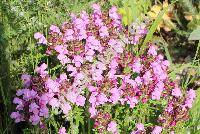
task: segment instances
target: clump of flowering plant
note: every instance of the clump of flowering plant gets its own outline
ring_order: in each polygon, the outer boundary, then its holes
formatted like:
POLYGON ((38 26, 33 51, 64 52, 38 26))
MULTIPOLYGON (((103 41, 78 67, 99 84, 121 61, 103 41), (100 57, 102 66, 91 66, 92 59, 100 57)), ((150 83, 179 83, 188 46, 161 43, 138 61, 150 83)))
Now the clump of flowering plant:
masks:
POLYGON ((169 61, 165 60, 163 55, 158 52, 159 48, 155 45, 150 43, 146 44, 146 52, 142 54, 137 54, 138 46, 143 38, 147 33, 147 28, 145 23, 134 23, 128 27, 124 27, 121 22, 121 17, 118 13, 116 7, 112 7, 108 12, 102 12, 99 5, 92 4, 93 14, 88 14, 84 11, 78 16, 71 14, 71 21, 65 22, 59 27, 55 25, 51 25, 47 39, 40 33, 36 33, 34 37, 37 39, 39 44, 45 44, 47 48, 46 53, 49 59, 49 63, 42 63, 35 69, 36 75, 32 76, 25 74, 21 76, 24 84, 24 88, 18 90, 14 99, 13 103, 17 104, 16 111, 11 114, 11 118, 15 119, 15 122, 28 121, 34 125, 40 124, 41 128, 47 127, 47 123, 53 118, 56 118, 52 124, 54 128, 59 134, 84 132, 111 133, 115 134, 122 133, 129 133, 134 134, 147 133, 158 134, 162 132, 173 132, 177 122, 188 120, 188 111, 192 106, 195 96, 195 92, 191 89, 186 93, 182 92, 178 85, 169 78, 168 73, 169 61), (57 67, 59 65, 59 71, 55 71, 53 75, 47 71, 52 66, 57 67))

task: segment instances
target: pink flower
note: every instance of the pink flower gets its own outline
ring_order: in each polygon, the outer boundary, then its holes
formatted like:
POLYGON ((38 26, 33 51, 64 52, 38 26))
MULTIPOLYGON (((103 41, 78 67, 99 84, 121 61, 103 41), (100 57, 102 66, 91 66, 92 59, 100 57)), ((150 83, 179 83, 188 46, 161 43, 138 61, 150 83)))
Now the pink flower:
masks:
POLYGON ((54 98, 53 98, 49 101, 49 105, 53 106, 51 107, 54 108, 58 108, 60 105, 60 103, 58 99, 54 98))
POLYGON ((116 79, 115 73, 116 75, 116 70, 115 69, 111 69, 108 73, 108 77, 111 79, 116 79))
POLYGON ((56 33, 61 34, 60 30, 57 26, 53 25, 51 25, 50 28, 51 31, 56 33))
POLYGON ((97 96, 97 100, 100 105, 102 105, 108 101, 108 99, 105 94, 102 93, 97 96))
POLYGON ((75 58, 72 60, 72 63, 74 63, 76 67, 80 67, 83 62, 83 58, 81 56, 77 55, 73 57, 75 58))
POLYGON ((113 59, 110 63, 109 68, 114 69, 116 69, 118 67, 118 63, 116 59, 113 59))
POLYGON ((97 115, 97 109, 96 111, 95 107, 90 107, 89 109, 91 119, 92 118, 97 115))
POLYGON ((57 57, 60 61, 62 65, 65 65, 66 63, 70 63, 71 61, 67 56, 63 54, 59 54, 57 57))
POLYGON ((65 31, 65 38, 67 41, 74 40, 75 39, 73 35, 74 33, 75 32, 71 29, 69 29, 65 31))
POLYGON ((67 98, 70 102, 75 103, 77 98, 78 94, 72 91, 73 92, 69 92, 67 95, 67 98))
POLYGON ((129 104, 130 104, 130 108, 136 107, 134 106, 138 103, 138 99, 135 97, 131 97, 133 98, 128 98, 130 99, 126 102, 129 104))
POLYGON ((110 93, 112 93, 111 97, 110 95, 110 100, 111 100, 113 104, 115 104, 119 101, 120 97, 120 93, 118 89, 116 88, 112 88, 110 91, 110 93))
POLYGON ((77 71, 76 67, 73 66, 69 64, 67 66, 67 71, 72 73, 70 73, 70 76, 75 76, 76 73, 77 75, 77 71))
POLYGON ((137 73, 140 73, 140 70, 142 70, 142 66, 141 62, 139 58, 136 58, 134 61, 134 62, 132 66, 132 70, 137 73))
POLYGON ((101 10, 100 5, 96 4, 92 4, 92 8, 95 10, 101 10))
POLYGON ((109 11, 109 17, 115 20, 120 19, 119 14, 117 14, 117 9, 114 5, 109 11))
POLYGON ((60 88, 60 84, 59 83, 55 81, 50 78, 45 82, 45 86, 48 90, 49 89, 50 94, 52 91, 52 93, 56 93, 60 91, 59 86, 60 88))
POLYGON ((187 91, 187 94, 188 98, 193 99, 196 97, 196 94, 194 90, 193 89, 189 89, 189 91, 187 91))
POLYGON ((187 91, 187 93, 186 97, 187 97, 184 103, 186 103, 182 106, 186 107, 191 108, 193 103, 196 96, 195 91, 193 89, 189 89, 189 91, 187 91))
POLYGON ((80 95, 76 98, 76 104, 79 106, 84 106, 86 98, 84 96, 80 95))
POLYGON ((37 43, 46 44, 47 44, 47 41, 46 38, 43 36, 44 35, 38 32, 34 34, 34 38, 38 40, 39 38, 39 42, 37 43))
POLYGON ((65 73, 61 73, 63 74, 60 74, 60 80, 61 82, 67 80, 67 75, 65 73))
POLYGON ((162 130, 162 127, 160 126, 156 126, 152 132, 151 134, 161 134, 162 130))
POLYGON ((58 134, 67 134, 66 131, 65 127, 61 127, 59 130, 58 134))
POLYGON ((68 54, 68 52, 67 48, 62 45, 56 45, 54 49, 60 54, 65 54, 63 55, 68 54))
POLYGON ((148 85, 147 84, 154 79, 152 79, 152 75, 150 71, 148 69, 148 72, 147 70, 143 76, 144 84, 148 85))
POLYGON ((113 133, 116 134, 118 130, 117 129, 117 123, 115 121, 111 121, 108 125, 107 131, 108 129, 108 131, 113 133))
POLYGON ((151 45, 148 51, 148 54, 151 55, 156 56, 157 54, 157 47, 155 45, 151 45))
POLYGON ((122 42, 118 41, 119 40, 110 39, 108 43, 113 49, 115 51, 118 53, 123 53, 123 49, 124 51, 123 46, 122 42))
POLYGON ((100 34, 101 37, 105 37, 109 36, 108 29, 106 26, 102 26, 99 30, 100 34))
POLYGON ((141 85, 142 84, 142 80, 140 76, 137 76, 135 79, 135 83, 136 81, 137 85, 141 85))
POLYGON ((38 67, 36 67, 35 71, 40 74, 41 77, 43 78, 47 76, 48 72, 44 70, 48 69, 47 68, 47 65, 44 63, 42 64, 38 67))
POLYGON ((43 106, 47 104, 49 101, 54 95, 54 93, 43 93, 40 98, 39 100, 39 104, 43 106))
POLYGON ((69 111, 70 109, 71 111, 71 105, 69 103, 65 102, 66 103, 61 104, 61 109, 62 109, 64 114, 67 115, 69 111))
POLYGON ((157 88, 155 88, 151 95, 151 98, 154 100, 160 100, 161 95, 162 91, 157 88))
POLYGON ((91 92, 93 92, 97 90, 97 88, 93 86, 88 86, 88 90, 91 92))
POLYGON ((141 123, 140 123, 136 124, 136 126, 137 130, 142 131, 146 130, 144 129, 144 125, 141 123))
POLYGON ((172 90, 172 95, 176 97, 177 97, 177 98, 182 96, 182 93, 180 89, 176 87, 173 89, 172 90))
POLYGON ((171 131, 170 134, 175 134, 174 131, 171 131))
POLYGON ((90 96, 89 101, 91 104, 96 103, 97 99, 96 96, 97 94, 96 93, 92 93, 90 96))

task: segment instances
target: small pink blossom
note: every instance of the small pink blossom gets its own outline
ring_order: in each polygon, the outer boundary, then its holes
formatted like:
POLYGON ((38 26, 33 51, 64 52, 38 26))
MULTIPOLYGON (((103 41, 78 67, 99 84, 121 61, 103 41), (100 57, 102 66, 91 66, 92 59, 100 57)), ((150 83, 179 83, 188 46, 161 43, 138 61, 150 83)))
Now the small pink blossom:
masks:
POLYGON ((53 25, 51 25, 50 28, 51 31, 56 33, 61 34, 60 30, 57 26, 53 25))
POLYGON ((49 105, 53 106, 51 107, 54 108, 58 108, 60 105, 60 103, 58 99, 54 98, 53 98, 49 101, 49 105))
POLYGON ((70 109, 71 110, 72 109, 70 104, 66 102, 62 104, 61 105, 61 109, 62 109, 64 114, 67 115, 70 109))
POLYGON ((107 130, 115 134, 118 132, 117 127, 117 123, 115 121, 111 121, 108 125, 108 126, 107 130))
POLYGON ((42 64, 38 67, 36 67, 35 71, 40 74, 40 75, 43 79, 46 75, 47 77, 48 72, 46 71, 47 67, 48 66, 44 63, 42 64))
POLYGON ((40 41, 37 43, 46 44, 47 44, 47 40, 46 39, 43 35, 44 34, 42 34, 38 32, 34 34, 34 38, 40 41))
POLYGON ((67 134, 66 131, 65 127, 61 127, 59 130, 58 134, 67 134))
POLYGON ((182 95, 182 93, 180 89, 176 87, 173 89, 172 90, 172 95, 176 97, 181 97, 182 95))
POLYGON ((157 47, 155 45, 151 45, 148 51, 148 54, 151 55, 156 56, 157 54, 157 47))
POLYGON ((79 106, 84 106, 86 98, 84 96, 80 95, 76 98, 76 104, 79 106))
POLYGON ((161 134, 162 130, 162 127, 160 126, 155 126, 155 127, 152 132, 151 134, 161 134))

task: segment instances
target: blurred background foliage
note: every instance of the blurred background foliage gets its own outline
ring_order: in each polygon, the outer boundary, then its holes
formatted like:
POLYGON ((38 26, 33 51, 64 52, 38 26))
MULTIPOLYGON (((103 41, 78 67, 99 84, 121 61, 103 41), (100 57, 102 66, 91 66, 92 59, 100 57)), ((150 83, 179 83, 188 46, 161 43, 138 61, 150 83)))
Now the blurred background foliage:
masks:
MULTIPOLYGON (((197 99, 191 111, 191 117, 189 121, 180 125, 179 129, 180 133, 185 133, 187 132, 193 134, 200 133, 200 91, 198 90, 200 83, 200 49, 199 51, 200 43, 200 0, 1 0, 0 3, 0 112, 0 133, 22 133, 22 131, 26 125, 20 124, 16 126, 10 118, 10 113, 12 110, 12 98, 14 93, 21 85, 20 79, 21 74, 26 72, 31 74, 41 59, 45 56, 39 53, 40 49, 34 44, 36 43, 33 37, 33 34, 38 31, 42 32, 47 36, 48 29, 51 24, 59 25, 68 20, 71 12, 76 13, 85 10, 89 11, 89 6, 96 1, 106 9, 112 5, 118 6, 124 25, 127 25, 136 22, 148 21, 149 29, 150 29, 145 41, 152 41, 161 47, 161 51, 165 53, 166 58, 171 62, 170 75, 174 80, 177 80, 185 91, 188 87, 197 89, 197 99)), ((29 130, 25 129, 24 133, 30 132, 29 130)), ((37 130, 33 129, 35 134, 37 130)))

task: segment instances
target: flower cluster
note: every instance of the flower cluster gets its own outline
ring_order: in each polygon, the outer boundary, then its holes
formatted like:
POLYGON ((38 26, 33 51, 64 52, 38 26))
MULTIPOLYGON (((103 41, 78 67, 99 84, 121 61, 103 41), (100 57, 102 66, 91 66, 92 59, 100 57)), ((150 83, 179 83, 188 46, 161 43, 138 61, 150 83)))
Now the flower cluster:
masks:
MULTIPOLYGON (((18 90, 16 95, 19 96, 12 101, 17 104, 16 108, 17 112, 13 112, 11 116, 16 122, 29 120, 34 126, 49 117, 49 111, 58 111, 57 114, 62 114, 68 117, 69 112, 73 111, 73 107, 76 106, 80 108, 84 108, 88 107, 90 118, 94 120, 94 127, 99 133, 103 133, 107 131, 114 134, 120 133, 120 129, 124 126, 119 126, 113 114, 108 112, 104 111, 105 107, 110 107, 118 105, 126 107, 128 105, 131 111, 138 105, 147 103, 151 100, 157 101, 166 100, 168 101, 166 109, 160 116, 158 120, 159 126, 152 126, 151 134, 157 134, 161 133, 163 128, 174 125, 177 121, 182 121, 179 115, 187 115, 188 111, 191 107, 195 97, 195 93, 191 88, 187 93, 186 98, 179 87, 168 77, 168 73, 169 61, 165 60, 163 55, 158 53, 159 48, 155 45, 150 43, 146 45, 146 53, 138 56, 127 49, 139 44, 142 39, 147 33, 147 29, 145 24, 140 25, 133 23, 130 29, 121 25, 121 17, 117 12, 117 7, 112 7, 107 13, 102 12, 99 5, 93 3, 93 13, 89 15, 84 11, 78 16, 71 14, 71 21, 63 23, 61 27, 54 25, 50 27, 48 39, 38 32, 34 37, 40 41, 37 43, 47 44, 46 54, 50 57, 56 57, 55 63, 61 64, 63 71, 59 73, 58 77, 53 79, 47 71, 48 66, 44 63, 36 68, 37 76, 22 75, 25 89, 18 90)), ((143 133, 147 132, 143 124, 138 123, 132 133, 143 133)), ((60 134, 66 133, 66 130, 63 126, 59 131, 60 134)))

